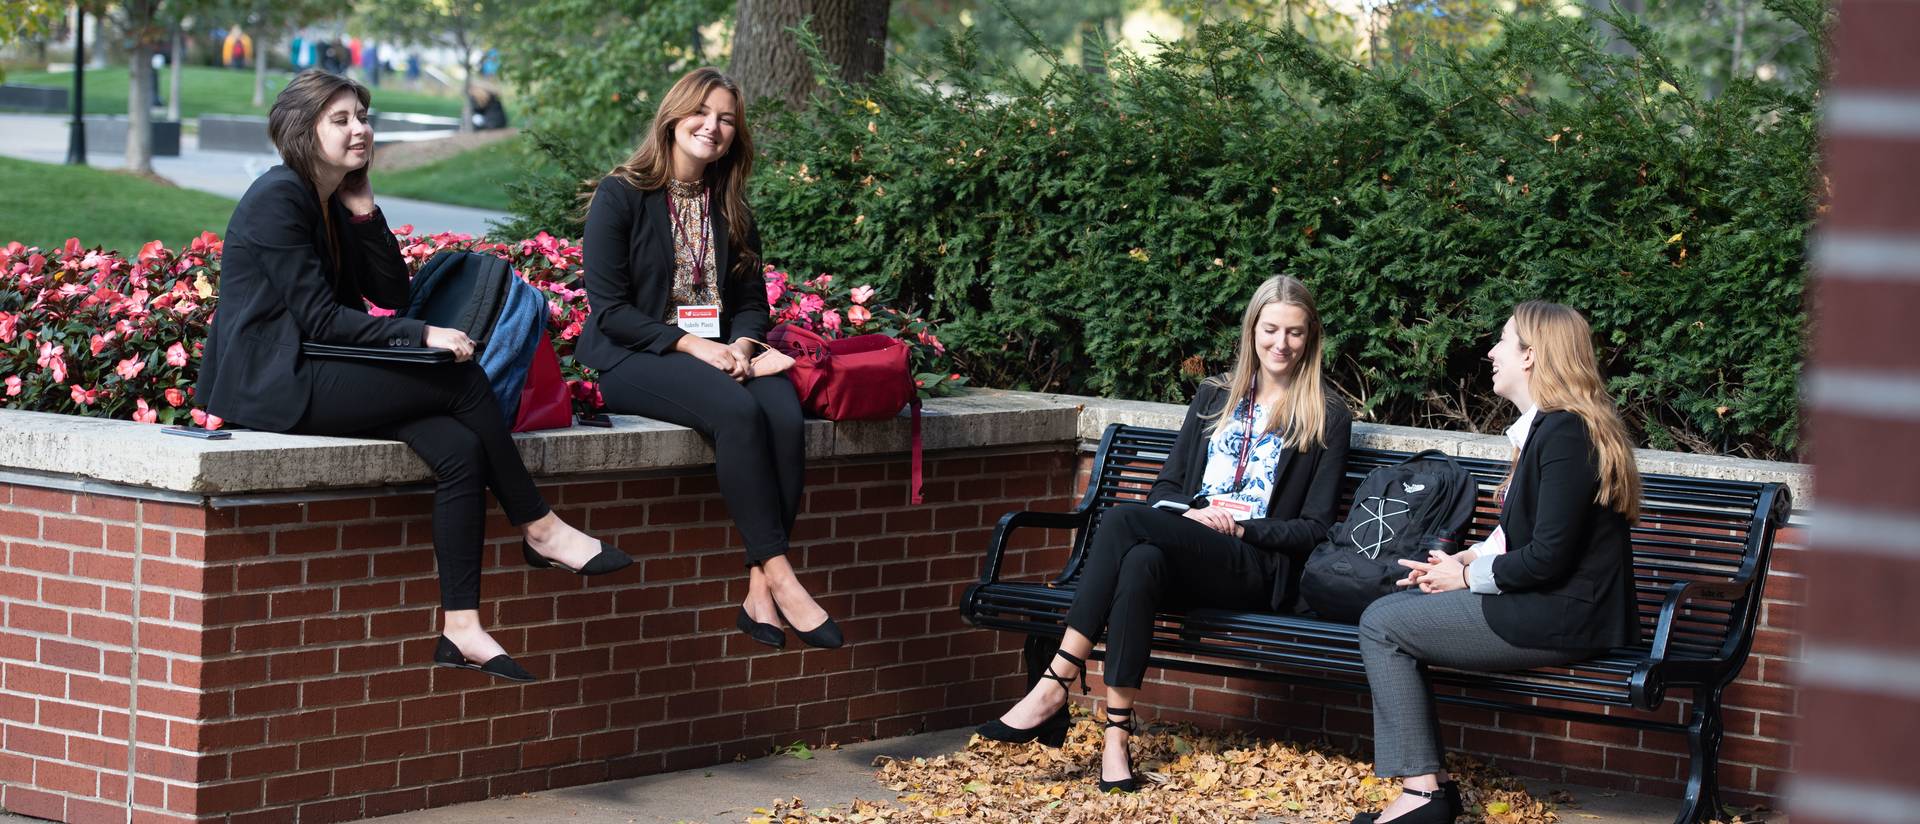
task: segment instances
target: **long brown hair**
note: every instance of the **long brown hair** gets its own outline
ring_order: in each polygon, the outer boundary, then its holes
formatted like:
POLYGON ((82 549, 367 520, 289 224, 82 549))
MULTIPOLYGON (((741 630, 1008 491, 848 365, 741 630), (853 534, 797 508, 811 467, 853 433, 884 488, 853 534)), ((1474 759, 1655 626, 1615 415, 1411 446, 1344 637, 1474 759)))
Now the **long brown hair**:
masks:
POLYGON ((1323 327, 1310 291, 1300 280, 1284 275, 1276 275, 1263 282, 1255 291, 1244 310, 1241 333, 1233 367, 1224 378, 1209 378, 1215 385, 1224 386, 1228 392, 1226 403, 1211 416, 1210 427, 1234 413, 1240 403, 1251 395, 1260 368, 1255 336, 1258 319, 1267 306, 1277 303, 1294 305, 1302 309, 1307 319, 1306 338, 1302 354, 1284 380, 1285 399, 1269 412, 1262 428, 1263 433, 1281 432, 1286 448, 1303 449, 1324 446, 1326 431, 1326 399, 1322 383, 1323 327))
POLYGON ((1600 482, 1595 501, 1634 522, 1639 517, 1641 482, 1628 433, 1600 374, 1588 322, 1578 311, 1560 304, 1535 300, 1517 304, 1512 315, 1519 344, 1535 354, 1527 382, 1533 402, 1542 412, 1560 410, 1573 412, 1584 422, 1598 459, 1600 482))
MULTIPOLYGON (((318 69, 309 69, 298 73, 276 97, 269 113, 267 129, 270 139, 280 154, 283 164, 297 173, 310 184, 314 183, 319 154, 316 127, 329 102, 343 90, 352 90, 362 107, 370 106, 370 92, 365 86, 352 79, 318 69)), ((365 167, 355 173, 365 174, 365 167)))
POLYGON ((707 96, 715 89, 726 89, 735 99, 735 131, 732 144, 726 154, 706 167, 704 174, 709 188, 719 194, 729 236, 727 240, 734 257, 733 272, 740 276, 759 275, 758 255, 745 243, 753 228, 753 216, 746 203, 747 184, 753 169, 755 150, 745 115, 746 102, 737 82, 717 69, 704 66, 684 74, 664 95, 636 151, 609 173, 644 192, 664 188, 672 178, 672 152, 675 128, 681 119, 698 113, 707 96))

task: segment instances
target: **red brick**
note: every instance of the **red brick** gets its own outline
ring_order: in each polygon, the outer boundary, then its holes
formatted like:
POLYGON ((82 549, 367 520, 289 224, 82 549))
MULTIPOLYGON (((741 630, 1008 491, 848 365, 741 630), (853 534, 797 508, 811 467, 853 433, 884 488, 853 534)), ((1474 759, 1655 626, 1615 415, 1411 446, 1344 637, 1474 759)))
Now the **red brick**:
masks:
POLYGON ((0 788, 0 806, 10 812, 35 818, 51 820, 65 820, 66 800, 61 796, 16 784, 10 784, 0 788))
POLYGON ((8 557, 8 564, 11 568, 33 570, 61 575, 69 574, 72 554, 68 549, 24 542, 11 542, 8 557))

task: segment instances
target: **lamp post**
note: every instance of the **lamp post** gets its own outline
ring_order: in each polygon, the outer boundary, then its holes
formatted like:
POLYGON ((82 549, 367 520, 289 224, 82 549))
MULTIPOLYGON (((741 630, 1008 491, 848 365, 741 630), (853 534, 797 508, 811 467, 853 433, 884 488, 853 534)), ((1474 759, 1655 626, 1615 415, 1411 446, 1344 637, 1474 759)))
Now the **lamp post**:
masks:
POLYGON ((70 165, 87 165, 87 155, 83 115, 85 49, 84 40, 85 10, 77 3, 75 7, 74 76, 71 106, 70 137, 66 163, 70 165))

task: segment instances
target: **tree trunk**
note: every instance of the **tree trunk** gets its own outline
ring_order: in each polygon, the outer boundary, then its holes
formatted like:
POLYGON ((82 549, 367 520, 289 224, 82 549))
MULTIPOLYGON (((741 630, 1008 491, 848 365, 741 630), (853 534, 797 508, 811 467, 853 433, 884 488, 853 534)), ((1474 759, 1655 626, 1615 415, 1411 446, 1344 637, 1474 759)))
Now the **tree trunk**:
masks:
POLYGON ((179 24, 175 23, 173 27, 170 46, 169 85, 167 112, 166 116, 169 121, 179 122, 181 118, 180 98, 182 85, 182 69, 185 53, 184 35, 179 24))
POLYGON ((461 94, 462 104, 458 133, 470 133, 475 131, 474 124, 475 110, 472 92, 474 70, 472 49, 462 43, 461 48, 463 63, 461 94))
POLYGON ((859 83, 884 70, 886 25, 892 0, 739 0, 730 71, 741 85, 748 103, 768 96, 796 106, 805 100, 815 87, 811 66, 793 35, 785 31, 807 19, 809 29, 818 36, 823 53, 842 79, 859 83))
POLYGON ((1743 73, 1744 43, 1747 18, 1745 0, 1732 0, 1734 19, 1734 27, 1731 49, 1730 72, 1728 78, 1729 85, 1739 79, 1743 73))
POLYGON ((130 171, 152 174, 151 131, 151 101, 150 96, 153 73, 151 62, 151 50, 137 38, 130 54, 128 109, 128 121, 125 151, 126 166, 130 171))
POLYGON ((252 106, 256 109, 264 108, 267 104, 266 95, 267 62, 265 55, 268 44, 265 42, 271 29, 266 27, 261 27, 261 37, 253 39, 254 48, 252 56, 255 72, 253 91, 252 106))

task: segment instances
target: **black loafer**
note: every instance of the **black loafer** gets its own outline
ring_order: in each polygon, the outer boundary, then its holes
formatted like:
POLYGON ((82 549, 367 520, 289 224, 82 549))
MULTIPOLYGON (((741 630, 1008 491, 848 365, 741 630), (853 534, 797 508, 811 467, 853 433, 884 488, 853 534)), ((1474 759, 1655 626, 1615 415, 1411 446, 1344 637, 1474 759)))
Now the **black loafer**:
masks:
POLYGON ((784 649, 786 645, 786 635, 777 625, 755 621, 742 606, 736 616, 736 625, 740 631, 757 642, 778 649, 784 649))
POLYGON ((435 666, 476 670, 498 678, 519 682, 532 682, 538 679, 519 665, 505 653, 498 654, 484 664, 476 664, 467 659, 454 642, 443 635, 439 640, 434 656, 435 666))
POLYGON ((624 569, 633 563, 632 557, 622 551, 603 542, 599 553, 579 569, 574 569, 541 555, 532 548, 528 542, 523 541, 523 557, 528 566, 536 568, 557 568, 585 576, 603 575, 624 569))

